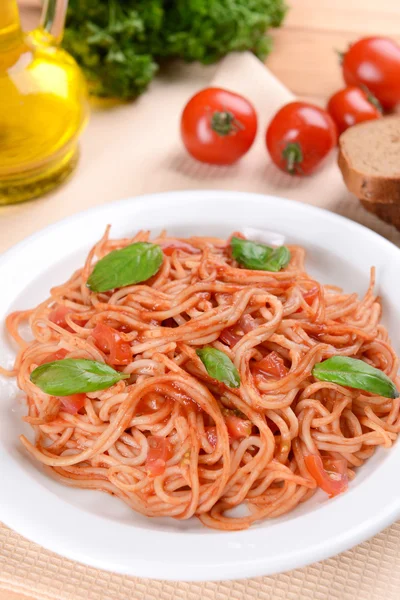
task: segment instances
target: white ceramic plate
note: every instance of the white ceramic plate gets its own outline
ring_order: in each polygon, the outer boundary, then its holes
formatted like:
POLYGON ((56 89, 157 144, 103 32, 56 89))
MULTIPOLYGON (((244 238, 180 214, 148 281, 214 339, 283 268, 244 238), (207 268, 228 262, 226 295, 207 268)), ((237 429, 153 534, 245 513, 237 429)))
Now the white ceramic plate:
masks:
MULTIPOLYGON (((396 444, 391 450, 380 449, 358 472, 347 493, 331 500, 321 492, 289 514, 254 526, 246 531, 225 533, 207 529, 197 520, 148 519, 132 512, 117 499, 98 492, 70 489, 52 480, 26 455, 17 438, 23 432, 30 436, 30 429, 19 419, 24 411, 20 394, 9 380, 0 379, 0 520, 26 537, 64 556, 100 568, 131 575, 161 579, 204 580, 232 579, 270 574, 298 567, 331 556, 370 537, 400 517, 400 445, 396 444)), ((400 250, 371 231, 341 217, 313 207, 275 197, 233 192, 198 191, 194 192, 175 192, 130 199, 107 205, 73 216, 36 234, 3 255, 0 260, 0 279, 2 290, 0 296, 0 363, 11 366, 14 353, 6 338, 3 321, 10 311, 35 305, 46 297, 49 288, 62 282, 81 264, 89 248, 102 234, 107 223, 113 223, 112 236, 117 237, 131 234, 140 228, 149 228, 156 232, 164 228, 177 235, 195 234, 224 235, 244 227, 262 228, 278 232, 289 243, 299 243, 307 248, 307 270, 322 281, 341 285, 347 291, 364 292, 368 284, 370 265, 376 265, 378 274, 377 287, 383 301, 385 320, 396 346, 400 329, 400 250)))

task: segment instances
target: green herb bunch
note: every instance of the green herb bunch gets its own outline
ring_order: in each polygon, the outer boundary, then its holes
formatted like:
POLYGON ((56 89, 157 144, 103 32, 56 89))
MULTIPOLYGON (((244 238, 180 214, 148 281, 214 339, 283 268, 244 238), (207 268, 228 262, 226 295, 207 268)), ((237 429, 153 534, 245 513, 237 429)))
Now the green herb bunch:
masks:
POLYGON ((145 90, 157 71, 159 62, 167 58, 182 58, 187 61, 197 60, 207 64, 215 61, 231 51, 251 50, 262 59, 270 52, 271 40, 265 33, 268 28, 280 26, 285 13, 284 0, 70 0, 64 42, 64 46, 76 59, 85 73, 92 93, 99 96, 129 99, 137 96, 145 90))

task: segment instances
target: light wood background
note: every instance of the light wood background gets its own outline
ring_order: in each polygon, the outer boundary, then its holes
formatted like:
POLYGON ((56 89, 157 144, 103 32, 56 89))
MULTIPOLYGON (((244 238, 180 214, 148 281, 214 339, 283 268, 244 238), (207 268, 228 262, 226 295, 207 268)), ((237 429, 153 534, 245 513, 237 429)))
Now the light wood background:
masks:
POLYGON ((328 97, 343 85, 336 50, 345 50, 349 44, 366 35, 387 35, 400 42, 400 0, 286 0, 290 7, 284 27, 273 32, 275 44, 274 50, 266 62, 268 66, 286 86, 299 96, 316 100, 320 103, 325 103, 328 97))
MULTIPOLYGON (((400 0, 285 0, 290 7, 283 27, 272 32, 275 44, 273 52, 267 60, 267 65, 287 87, 299 96, 324 104, 329 96, 343 85, 336 50, 344 50, 352 42, 365 35, 387 35, 400 41, 400 0)), ((26 7, 22 11, 23 24, 28 28, 32 28, 37 22, 37 8, 40 0, 17 0, 26 7)))
MULTIPOLYGON (((283 83, 297 95, 324 104, 329 96, 343 85, 335 49, 342 50, 351 42, 365 35, 388 35, 400 41, 400 0, 286 0, 291 7, 287 16, 284 27, 273 32, 275 45, 273 52, 267 61, 267 65, 283 83)), ((27 30, 37 25, 39 0, 19 0, 23 25, 27 30)), ((24 595, 17 594, 0 589, 0 600, 33 600, 24 595)))

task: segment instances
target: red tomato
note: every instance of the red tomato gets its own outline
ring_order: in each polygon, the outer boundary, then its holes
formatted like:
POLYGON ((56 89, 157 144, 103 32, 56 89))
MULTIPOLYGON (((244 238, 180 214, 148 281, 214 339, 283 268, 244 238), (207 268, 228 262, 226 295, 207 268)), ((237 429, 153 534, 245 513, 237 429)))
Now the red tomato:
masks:
POLYGON ((74 312, 70 308, 60 305, 55 308, 49 313, 49 320, 70 332, 74 331, 67 325, 65 318, 68 313, 74 312))
POLYGON ((364 86, 376 97, 385 109, 393 109, 400 101, 400 46, 388 38, 376 37, 366 37, 351 45, 348 51, 344 54, 342 66, 344 79, 347 85, 364 86))
POLYGON ((181 134, 184 145, 190 154, 196 159, 202 162, 220 165, 228 165, 234 163, 246 153, 252 145, 256 135, 257 127, 257 115, 251 103, 243 97, 235 93, 219 88, 206 88, 191 98, 185 107, 181 119, 181 134))
POLYGON ((309 455, 305 457, 305 465, 310 474, 315 480, 318 486, 331 497, 339 494, 347 490, 348 486, 347 466, 345 460, 325 459, 325 467, 323 461, 319 455, 309 455))
POLYGON ((103 323, 98 323, 92 333, 96 344, 100 350, 109 355, 108 358, 108 363, 116 365, 125 365, 130 363, 132 359, 132 352, 129 343, 124 341, 117 330, 103 323))
POLYGON ((225 412, 228 413, 224 415, 225 422, 227 427, 230 439, 234 440, 250 436, 252 432, 252 423, 248 420, 237 416, 233 414, 228 411, 225 412))
POLYGON ((175 250, 180 250, 185 252, 189 254, 198 254, 201 252, 200 249, 196 248, 190 244, 186 242, 178 240, 170 240, 160 244, 161 247, 165 255, 171 256, 175 250))
POLYGON ((350 86, 339 91, 332 96, 328 102, 327 109, 337 126, 339 134, 346 130, 347 128, 364 121, 377 119, 382 115, 377 100, 366 91, 354 86, 350 86))
POLYGON ((77 414, 81 408, 83 408, 86 398, 86 394, 74 394, 74 395, 59 397, 62 405, 62 410, 71 414, 77 414))
POLYGON ((292 175, 306 175, 313 172, 336 144, 337 140, 337 132, 335 124, 329 114, 323 109, 304 102, 292 102, 280 109, 271 121, 266 133, 266 145, 272 160, 280 169, 292 175))
POLYGON ((287 374, 289 370, 285 365, 283 359, 274 351, 273 351, 252 366, 252 370, 253 374, 275 379, 279 379, 283 377, 287 374))
POLYGON ((145 465, 145 467, 150 476, 162 475, 164 473, 166 466, 166 462, 172 457, 172 446, 168 439, 156 436, 148 436, 147 441, 149 446, 145 465))

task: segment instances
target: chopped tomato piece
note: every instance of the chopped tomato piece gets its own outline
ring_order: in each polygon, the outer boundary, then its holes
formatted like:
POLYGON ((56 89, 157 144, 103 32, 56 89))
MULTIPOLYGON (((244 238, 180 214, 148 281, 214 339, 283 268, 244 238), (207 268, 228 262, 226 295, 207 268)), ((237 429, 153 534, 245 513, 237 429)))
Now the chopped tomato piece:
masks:
POLYGON ((257 325, 254 318, 249 314, 244 314, 239 320, 239 326, 240 326, 244 333, 248 333, 253 330, 257 327, 257 325))
POLYGON ((171 393, 175 399, 176 399, 185 407, 190 411, 194 411, 198 413, 202 412, 201 406, 189 395, 176 383, 172 381, 171 386, 173 390, 171 393))
POLYGON ((86 398, 86 394, 76 394, 68 396, 59 397, 62 405, 62 410, 71 414, 75 414, 79 412, 80 409, 84 406, 86 398))
POLYGON ((108 355, 108 363, 115 365, 126 365, 130 363, 132 359, 132 352, 129 343, 123 340, 119 331, 103 323, 98 323, 94 329, 92 334, 99 349, 108 355))
POLYGON ((253 317, 248 314, 244 314, 235 325, 229 328, 222 330, 219 339, 224 343, 232 348, 243 336, 245 334, 253 330, 257 326, 253 317))
POLYGON ((42 364, 43 364, 56 361, 61 360, 65 358, 67 354, 67 350, 63 349, 61 349, 56 352, 49 355, 44 359, 42 364))
POLYGON ((205 431, 206 433, 207 439, 212 448, 215 448, 217 444, 217 431, 216 427, 207 427, 205 431))
POLYGON ((228 328, 221 331, 219 338, 220 341, 225 344, 232 348, 233 347, 239 342, 242 337, 242 336, 237 333, 235 333, 236 326, 234 327, 228 328))
POLYGON ((231 440, 239 439, 245 437, 249 437, 252 432, 252 423, 248 420, 235 415, 228 411, 226 411, 225 417, 225 421, 228 431, 231 440))
POLYGON ((61 327, 71 332, 73 331, 66 321, 66 315, 74 311, 69 308, 63 305, 59 305, 49 313, 49 320, 61 327))
MULTIPOLYGON (((319 293, 319 287, 315 286, 304 292, 302 292, 303 298, 308 305, 311 306, 314 300, 318 297, 319 293)), ((296 314, 302 311, 301 307, 296 310, 296 314)))
POLYGON ((187 242, 178 240, 170 240, 160 244, 161 247, 165 255, 171 256, 175 250, 180 250, 185 252, 189 254, 198 254, 202 251, 187 242))
POLYGON ((190 411, 195 411, 193 412, 202 413, 202 409, 198 403, 194 400, 188 396, 186 398, 182 398, 181 400, 183 405, 190 411))
POLYGON ((138 404, 135 412, 136 416, 145 414, 149 414, 153 412, 161 409, 167 400, 167 398, 158 395, 152 394, 148 394, 141 399, 138 404))
POLYGON ((64 349, 61 349, 52 355, 52 361, 63 360, 66 356, 68 353, 68 351, 64 349))
POLYGON ((345 460, 337 459, 325 459, 325 464, 320 456, 312 454, 304 457, 306 467, 310 474, 315 480, 318 486, 331 497, 335 496, 347 490, 348 486, 347 466, 345 460))
POLYGON ((153 476, 161 475, 164 473, 166 466, 166 462, 172 457, 172 446, 168 439, 156 436, 150 436, 147 438, 148 446, 148 452, 145 464, 146 469, 149 474, 153 476))
POLYGON ((270 378, 279 379, 287 375, 289 370, 285 365, 283 360, 274 350, 262 359, 254 364, 252 368, 253 374, 257 375, 261 375, 270 378))

